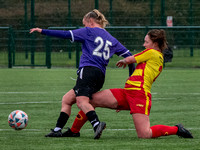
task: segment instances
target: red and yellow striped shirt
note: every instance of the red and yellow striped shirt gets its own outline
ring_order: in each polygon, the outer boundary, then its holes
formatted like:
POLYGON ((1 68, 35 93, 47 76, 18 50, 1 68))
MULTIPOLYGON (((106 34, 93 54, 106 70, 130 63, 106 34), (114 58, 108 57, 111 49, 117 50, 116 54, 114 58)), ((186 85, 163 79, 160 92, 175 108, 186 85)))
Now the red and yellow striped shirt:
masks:
POLYGON ((163 55, 160 51, 152 49, 145 49, 145 50, 139 53, 134 55, 137 65, 135 70, 131 76, 128 79, 125 84, 125 89, 130 90, 143 90, 150 93, 152 85, 155 80, 159 75, 161 72, 163 68, 163 55))

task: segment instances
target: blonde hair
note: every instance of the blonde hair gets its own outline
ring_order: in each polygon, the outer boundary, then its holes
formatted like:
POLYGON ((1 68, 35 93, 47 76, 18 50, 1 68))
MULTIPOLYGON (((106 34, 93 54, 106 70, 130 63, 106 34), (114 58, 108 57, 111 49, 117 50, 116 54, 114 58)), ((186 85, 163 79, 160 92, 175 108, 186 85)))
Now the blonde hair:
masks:
POLYGON ((97 24, 98 24, 103 28, 105 28, 108 24, 109 26, 109 23, 105 17, 99 10, 95 9, 85 15, 84 18, 86 20, 91 19, 89 18, 93 18, 97 24))
POLYGON ((154 29, 152 30, 151 30, 146 34, 149 35, 150 38, 153 42, 154 44, 155 42, 158 43, 158 46, 160 49, 162 53, 167 47, 167 43, 165 30, 161 29, 154 29))

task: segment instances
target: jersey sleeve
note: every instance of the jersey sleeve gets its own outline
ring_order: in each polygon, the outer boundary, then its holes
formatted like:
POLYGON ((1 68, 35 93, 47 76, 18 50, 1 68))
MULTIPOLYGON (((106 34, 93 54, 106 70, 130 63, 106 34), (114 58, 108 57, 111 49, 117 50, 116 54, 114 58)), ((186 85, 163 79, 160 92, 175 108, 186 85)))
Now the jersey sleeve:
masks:
POLYGON ((57 30, 53 30, 43 29, 42 30, 41 34, 49 36, 58 37, 58 38, 71 39, 72 35, 71 35, 70 31, 57 30))
POLYGON ((151 59, 152 55, 152 53, 151 49, 145 49, 145 50, 141 52, 134 55, 137 65, 138 64, 142 62, 144 62, 150 59, 151 59))
POLYGON ((82 28, 80 29, 70 30, 72 36, 72 40, 70 41, 74 42, 75 41, 82 42, 86 39, 88 35, 88 31, 87 28, 82 28))
MULTIPOLYGON (((116 39, 117 43, 116 46, 117 50, 115 54, 121 57, 124 57, 125 58, 129 56, 132 56, 131 52, 118 41, 116 39)), ((133 63, 128 65, 129 69, 129 76, 131 76, 135 69, 135 64, 133 63)))
POLYGON ((119 42, 117 40, 116 49, 117 49, 115 53, 117 55, 125 58, 129 56, 133 56, 132 55, 129 50, 125 47, 119 42))

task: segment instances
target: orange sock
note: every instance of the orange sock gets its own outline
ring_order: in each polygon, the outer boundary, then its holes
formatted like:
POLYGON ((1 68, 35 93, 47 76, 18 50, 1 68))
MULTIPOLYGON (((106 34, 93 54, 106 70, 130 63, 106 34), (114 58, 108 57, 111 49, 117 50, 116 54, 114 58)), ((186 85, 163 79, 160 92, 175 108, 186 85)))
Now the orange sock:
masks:
POLYGON ((178 131, 178 127, 176 126, 172 126, 160 125, 156 125, 151 127, 152 131, 152 138, 156 138, 162 136, 172 135, 176 135, 177 131, 178 131))
POLYGON ((77 115, 71 128, 71 131, 75 133, 78 133, 82 127, 87 121, 88 119, 84 112, 82 111, 83 110, 79 111, 78 115, 77 115))

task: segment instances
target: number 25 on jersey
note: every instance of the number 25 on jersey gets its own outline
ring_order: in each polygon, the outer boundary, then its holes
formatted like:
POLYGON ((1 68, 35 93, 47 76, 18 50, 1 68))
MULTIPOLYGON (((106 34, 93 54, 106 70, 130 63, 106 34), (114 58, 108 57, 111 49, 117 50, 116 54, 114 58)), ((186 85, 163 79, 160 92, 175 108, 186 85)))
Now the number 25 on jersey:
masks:
POLYGON ((110 41, 106 40, 105 44, 103 40, 99 35, 95 40, 94 42, 98 44, 98 46, 94 49, 93 54, 94 55, 100 57, 104 56, 102 57, 106 60, 108 60, 110 57, 110 50, 109 46, 112 46, 112 43, 110 41))

